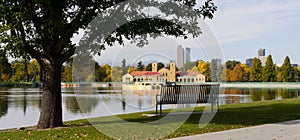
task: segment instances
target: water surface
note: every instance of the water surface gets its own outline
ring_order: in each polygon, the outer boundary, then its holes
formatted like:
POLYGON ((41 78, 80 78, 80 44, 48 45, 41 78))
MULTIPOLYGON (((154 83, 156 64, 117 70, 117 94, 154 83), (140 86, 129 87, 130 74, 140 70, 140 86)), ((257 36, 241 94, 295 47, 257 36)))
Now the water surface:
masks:
MULTIPOLYGON (((142 91, 122 92, 122 90, 114 89, 93 89, 93 91, 81 89, 63 88, 62 100, 63 116, 63 121, 74 120, 89 117, 107 116, 113 114, 120 114, 144 111, 155 109, 156 97, 160 90, 148 91, 142 91), (109 110, 109 112, 103 111, 105 110, 109 110), (76 91, 74 95, 74 90, 76 91)), ((0 129, 14 128, 19 127, 36 125, 38 120, 41 106, 41 91, 37 88, 0 88, 0 129)), ((300 95, 298 89, 274 88, 270 89, 266 88, 221 88, 220 92, 225 94, 220 94, 220 103, 222 104, 243 103, 248 102, 270 100, 277 100, 297 97, 300 95)), ((164 105, 163 108, 169 108, 174 107, 171 105, 164 105)))

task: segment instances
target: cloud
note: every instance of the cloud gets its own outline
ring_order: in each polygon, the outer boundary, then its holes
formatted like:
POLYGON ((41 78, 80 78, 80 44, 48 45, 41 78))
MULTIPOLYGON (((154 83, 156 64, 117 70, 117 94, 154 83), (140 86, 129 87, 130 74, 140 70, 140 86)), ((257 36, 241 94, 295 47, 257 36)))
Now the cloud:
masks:
POLYGON ((284 28, 290 25, 295 23, 300 22, 300 1, 290 0, 242 0, 244 1, 238 0, 215 0, 215 4, 219 7, 215 17, 212 21, 207 21, 211 26, 218 36, 222 44, 233 43, 259 37, 261 34, 265 34, 272 30, 276 30, 279 28, 284 28))
POLYGON ((137 47, 135 44, 132 44, 128 43, 123 46, 115 45, 117 46, 110 47, 101 53, 101 56, 96 57, 96 60, 102 64, 108 63, 114 65, 120 65, 123 58, 125 58, 127 62, 127 64, 131 65, 135 65, 136 64, 140 61, 147 62, 145 61, 155 60, 159 62, 163 62, 167 63, 168 62, 176 59, 176 49, 180 44, 174 40, 175 39, 168 37, 164 37, 166 38, 150 39, 149 40, 149 45, 146 46, 142 48, 137 47))
MULTIPOLYGON (((135 63, 137 62, 136 58, 146 58, 141 56, 154 57, 155 53, 164 55, 173 60, 176 60, 176 47, 179 45, 187 46, 192 48, 192 54, 195 60, 198 59, 223 58, 222 50, 219 48, 206 48, 204 47, 218 46, 218 42, 215 41, 214 37, 214 33, 217 35, 218 39, 222 46, 225 54, 231 58, 242 60, 256 54, 257 48, 262 46, 259 46, 248 48, 241 47, 234 50, 225 48, 225 47, 237 45, 243 45, 256 40, 272 41, 275 40, 278 45, 288 42, 293 42, 288 39, 279 41, 279 37, 272 34, 276 29, 280 33, 285 30, 285 31, 290 27, 296 28, 300 22, 300 1, 292 0, 213 0, 218 7, 218 9, 213 20, 204 20, 208 25, 201 26, 203 33, 198 39, 184 40, 180 38, 176 38, 170 37, 169 39, 157 40, 151 42, 151 46, 140 49, 133 45, 125 45, 125 47, 117 47, 109 48, 103 52, 103 54, 97 60, 101 63, 112 63, 119 65, 122 59, 126 58, 128 63, 135 63), (272 40, 267 40, 265 36, 271 37, 272 40)), ((277 46, 275 49, 274 45, 274 41, 273 44, 264 43, 263 46, 278 57, 284 52, 288 53, 286 55, 292 55, 292 53, 288 52, 286 48, 283 50, 277 46), (267 47, 272 45, 272 50, 267 47)), ((294 36, 297 36, 298 32, 294 32, 294 36)), ((296 53, 300 51, 292 51, 296 53)), ((297 54, 293 57, 299 56, 297 54)))

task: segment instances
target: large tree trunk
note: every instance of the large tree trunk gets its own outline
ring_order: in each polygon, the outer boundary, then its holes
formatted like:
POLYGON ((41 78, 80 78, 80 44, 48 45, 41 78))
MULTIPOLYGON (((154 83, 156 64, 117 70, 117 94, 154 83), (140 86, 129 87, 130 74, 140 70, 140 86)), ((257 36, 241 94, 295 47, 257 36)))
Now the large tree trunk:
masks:
POLYGON ((61 87, 61 74, 62 64, 57 62, 55 62, 48 60, 41 60, 40 62, 42 74, 43 83, 42 104, 40 115, 40 117, 37 125, 37 129, 42 129, 63 126, 62 115, 62 108, 61 87))

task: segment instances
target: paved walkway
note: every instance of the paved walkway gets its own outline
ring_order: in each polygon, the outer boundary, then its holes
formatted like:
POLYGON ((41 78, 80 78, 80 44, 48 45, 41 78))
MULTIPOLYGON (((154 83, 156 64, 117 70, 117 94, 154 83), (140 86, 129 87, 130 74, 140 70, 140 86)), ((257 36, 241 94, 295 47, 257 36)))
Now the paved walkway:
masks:
POLYGON ((171 139, 174 140, 300 140, 300 120, 293 120, 295 121, 281 122, 282 123, 268 124, 259 126, 244 128, 231 130, 216 132, 197 135, 193 136, 182 137, 171 139))

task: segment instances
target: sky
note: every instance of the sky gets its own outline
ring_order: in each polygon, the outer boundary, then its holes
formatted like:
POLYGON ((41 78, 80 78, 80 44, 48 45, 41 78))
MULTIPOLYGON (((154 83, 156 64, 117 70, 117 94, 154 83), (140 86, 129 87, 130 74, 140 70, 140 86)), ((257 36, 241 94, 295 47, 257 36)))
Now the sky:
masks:
POLYGON ((139 48, 132 44, 128 43, 122 47, 118 46, 114 46, 103 51, 100 57, 96 57, 96 59, 101 65, 105 64, 120 65, 122 59, 125 58, 128 65, 133 65, 140 61, 148 62, 153 61, 161 61, 166 63, 169 61, 176 61, 176 48, 180 45, 191 48, 191 56, 192 60, 204 60, 209 61, 214 58, 222 59, 223 63, 228 60, 237 60, 245 63, 246 59, 249 58, 257 57, 259 49, 266 49, 266 55, 272 54, 274 63, 279 65, 282 64, 285 57, 289 56, 291 60, 291 63, 300 64, 300 10, 300 1, 294 0, 214 0, 215 4, 218 8, 218 9, 214 16, 213 20, 209 20, 201 21, 200 26, 203 32, 204 33, 197 38, 190 38, 186 40, 179 38, 169 37, 165 37, 153 40, 154 39, 149 39, 149 45, 142 48, 139 48))
POLYGON ((289 56, 292 63, 300 64, 300 34, 299 36, 300 28, 300 1, 294 0, 221 0, 216 0, 215 2, 218 7, 218 11, 212 21, 208 21, 208 23, 215 32, 219 40, 226 59, 236 59, 245 62, 245 59, 256 56, 259 49, 262 48, 266 49, 266 55, 271 54, 275 63, 279 64, 283 63, 285 56, 289 56))

